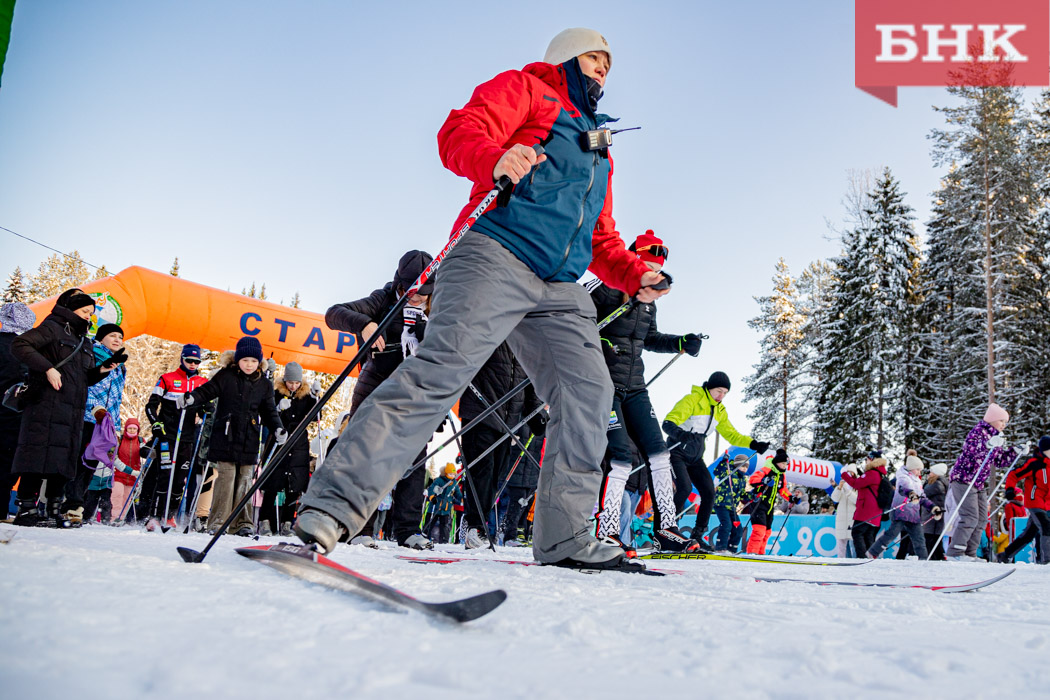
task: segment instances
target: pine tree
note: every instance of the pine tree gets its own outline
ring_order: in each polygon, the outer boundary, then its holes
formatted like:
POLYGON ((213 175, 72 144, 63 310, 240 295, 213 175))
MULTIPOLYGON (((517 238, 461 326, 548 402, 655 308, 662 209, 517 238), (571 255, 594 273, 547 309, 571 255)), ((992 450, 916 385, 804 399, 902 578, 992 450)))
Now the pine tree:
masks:
POLYGON ((247 295, 251 298, 256 298, 257 292, 256 286, 254 281, 253 281, 248 291, 247 295))
POLYGON ((26 281, 25 277, 20 267, 16 266, 15 270, 11 274, 8 279, 2 298, 3 302, 25 302, 27 298, 26 281))
POLYGON ((169 271, 169 274, 174 277, 179 277, 180 266, 179 263, 179 258, 176 256, 169 271))
POLYGON ((799 277, 798 288, 800 298, 799 309, 805 320, 803 330, 801 368, 797 385, 800 396, 795 412, 797 422, 800 427, 797 442, 803 442, 811 447, 815 427, 820 390, 824 380, 820 370, 819 353, 822 341, 821 310, 831 304, 830 294, 835 282, 833 267, 825 261, 819 260, 810 264, 799 277))
POLYGON ((82 285, 91 280, 91 274, 81 258, 77 250, 68 255, 58 254, 51 255, 41 263, 36 274, 30 277, 27 303, 32 303, 42 299, 57 295, 68 289, 82 285))
POLYGON ((806 319, 799 311, 799 296, 796 285, 784 260, 780 258, 776 266, 773 292, 770 296, 754 298, 760 307, 760 315, 749 321, 749 327, 764 333, 761 343, 762 355, 753 375, 745 378, 745 401, 757 401, 757 407, 748 415, 753 421, 753 431, 758 434, 779 435, 779 445, 791 450, 800 427, 795 411, 799 396, 796 384, 803 362, 803 331, 806 319))
POLYGON ((301 300, 300 295, 298 291, 296 291, 291 301, 290 306, 292 308, 298 309, 301 308, 301 300))
POLYGON ((266 287, 265 283, 261 285, 258 296, 259 300, 267 300, 266 287))
POLYGON ((111 274, 108 270, 105 265, 98 268, 92 277, 93 280, 103 279, 107 277, 111 276, 111 274))
MULTIPOLYGON (((973 87, 1005 82, 1000 75, 993 80, 977 76, 947 90, 962 102, 957 106, 938 109, 945 115, 949 128, 933 131, 935 161, 940 165, 954 165, 955 186, 944 191, 952 198, 944 202, 956 224, 953 234, 968 245, 953 262, 970 272, 980 272, 984 293, 977 307, 963 307, 967 323, 983 325, 983 347, 967 346, 969 352, 983 351, 985 388, 967 387, 973 398, 960 397, 970 411, 970 425, 982 415, 982 404, 993 401, 1003 404, 1014 416, 1012 431, 1030 434, 1045 424, 1045 396, 1036 395, 1046 365, 1039 369, 1047 336, 1040 334, 1045 305, 1041 296, 1045 256, 1041 255, 1036 213, 1039 199, 1026 140, 1031 120, 1024 106, 1020 87, 973 87), (972 311, 984 309, 979 317, 972 311)), ((996 72, 1003 68, 975 64, 970 73, 996 72)))

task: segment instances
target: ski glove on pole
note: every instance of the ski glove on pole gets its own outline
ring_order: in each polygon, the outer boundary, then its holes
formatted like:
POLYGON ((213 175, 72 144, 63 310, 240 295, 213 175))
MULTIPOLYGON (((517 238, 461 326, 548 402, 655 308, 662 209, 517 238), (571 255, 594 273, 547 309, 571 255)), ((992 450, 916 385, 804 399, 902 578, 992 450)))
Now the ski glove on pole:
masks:
POLYGON ((546 409, 542 409, 534 416, 528 420, 527 425, 534 436, 541 437, 545 434, 547 422, 549 421, 549 414, 546 409))
POLYGON ((701 346, 701 339, 697 334, 689 333, 679 338, 678 349, 679 347, 679 352, 685 352, 694 357, 698 356, 701 346))
POLYGON ((401 341, 404 357, 416 354, 420 343, 424 335, 427 318, 424 307, 407 305, 403 309, 403 327, 401 341))
POLYGON ((282 429, 277 429, 274 433, 274 437, 276 445, 283 445, 287 441, 289 434, 285 429, 281 428, 282 429))
POLYGON ((769 443, 767 442, 752 440, 750 443, 749 448, 759 454, 766 452, 769 448, 769 443))
POLYGON ((183 393, 181 394, 176 394, 174 401, 177 409, 181 411, 193 405, 194 401, 194 397, 188 393, 183 393))

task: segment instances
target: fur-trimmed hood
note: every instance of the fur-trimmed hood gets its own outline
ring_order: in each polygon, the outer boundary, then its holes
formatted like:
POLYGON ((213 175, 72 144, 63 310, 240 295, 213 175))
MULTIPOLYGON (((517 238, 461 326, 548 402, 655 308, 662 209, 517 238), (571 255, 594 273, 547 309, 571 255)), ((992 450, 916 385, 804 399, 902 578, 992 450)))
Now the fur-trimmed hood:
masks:
MULTIPOLYGON (((217 367, 210 375, 211 378, 220 370, 234 364, 235 350, 228 350, 221 353, 216 363, 217 367)), ((259 364, 258 368, 254 374, 260 375, 266 372, 271 361, 264 358, 259 364)))
POLYGON ((288 388, 283 378, 274 381, 274 388, 281 396, 300 399, 310 394, 310 387, 305 381, 300 382, 300 386, 293 394, 288 388))

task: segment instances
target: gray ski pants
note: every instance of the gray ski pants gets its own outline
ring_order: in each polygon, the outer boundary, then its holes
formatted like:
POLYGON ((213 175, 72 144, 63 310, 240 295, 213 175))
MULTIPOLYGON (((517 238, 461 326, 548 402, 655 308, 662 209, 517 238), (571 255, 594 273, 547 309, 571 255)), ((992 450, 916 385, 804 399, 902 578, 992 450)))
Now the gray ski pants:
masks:
POLYGON ((960 502, 968 486, 966 482, 951 482, 950 488, 959 509, 959 513, 947 552, 947 556, 957 556, 961 555, 976 556, 977 551, 988 515, 988 495, 986 489, 971 489, 965 500, 960 502))
POLYGON ((576 283, 543 281, 497 241, 475 232, 466 234, 438 268, 431 315, 417 355, 408 359, 362 403, 337 445, 312 478, 301 507, 322 510, 339 520, 352 535, 358 531, 383 497, 403 475, 475 375, 499 344, 506 340, 531 379, 540 399, 550 404, 546 452, 537 492, 533 546, 536 561, 552 562, 576 555, 596 542, 591 533, 591 517, 601 482, 600 463, 606 446, 605 427, 614 392, 600 346, 593 305, 585 289, 576 283))

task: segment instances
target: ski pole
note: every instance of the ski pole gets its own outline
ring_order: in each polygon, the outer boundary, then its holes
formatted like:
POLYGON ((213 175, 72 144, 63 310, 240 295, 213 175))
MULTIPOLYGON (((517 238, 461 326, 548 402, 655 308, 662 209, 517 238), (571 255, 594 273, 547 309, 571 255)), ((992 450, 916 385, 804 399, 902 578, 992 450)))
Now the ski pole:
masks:
MULTIPOLYGON (((962 506, 983 470, 989 461, 993 453, 1005 444, 1004 438, 999 434, 990 438, 987 444, 991 447, 982 463, 980 468, 976 471, 973 478, 967 487, 961 499, 956 502, 956 506, 943 529, 943 533, 947 534, 951 531, 951 527, 954 523, 961 510, 962 506)), ((943 541, 944 534, 935 543, 928 555, 926 561, 929 561, 943 541)))
MULTIPOLYGON (((678 353, 671 360, 666 363, 664 367, 660 370, 645 384, 645 388, 647 388, 654 382, 678 360, 685 354, 683 350, 678 353)), ((709 336, 701 334, 697 334, 703 344, 702 341, 709 338, 709 336)))
POLYGON ((166 526, 168 521, 169 508, 171 500, 171 492, 174 481, 174 474, 179 456, 178 452, 186 410, 183 408, 180 413, 180 417, 177 435, 172 455, 172 459, 171 470, 169 474, 169 482, 165 502, 164 517, 163 522, 166 526))
MULTIPOLYGON (((495 441, 470 463, 464 467, 464 471, 468 470, 474 466, 506 440, 509 436, 505 434, 495 441)), ((515 430, 520 429, 521 426, 526 424, 531 417, 539 413, 543 406, 536 408, 528 417, 526 417, 513 428, 515 430)))
MULTIPOLYGON (((509 436, 512 442, 520 447, 524 447, 521 441, 514 432, 510 432, 510 428, 498 412, 491 415, 509 436)), ((482 404, 486 409, 490 404, 483 394, 475 387, 473 383, 469 383, 468 387, 475 395, 482 404)), ((523 448, 523 454, 528 457, 537 468, 541 468, 538 462, 528 451, 523 448)))
POLYGON ((197 431, 197 436, 195 440, 190 462, 187 476, 184 485, 182 498, 180 500, 180 505, 176 515, 176 520, 181 524, 185 512, 186 498, 189 489, 189 485, 195 464, 201 438, 203 434, 203 423, 197 431))
POLYGON ((535 435, 530 435, 517 459, 512 466, 502 484, 497 491, 493 503, 493 508, 495 508, 497 503, 503 492, 528 449, 535 435))
MULTIPOLYGON (((204 549, 199 552, 185 547, 177 548, 180 555, 186 563, 200 563, 221 536, 225 534, 234 517, 268 478, 273 467, 281 462, 308 429, 309 425, 338 390, 354 368, 365 358, 376 341, 395 319, 399 318, 406 303, 436 272, 445 258, 505 188, 511 185, 510 178, 503 176, 470 214, 459 229, 453 234, 442 250, 423 271, 416 280, 395 303, 379 323, 376 330, 362 345, 318 401, 306 414, 289 436, 285 444, 278 452, 275 460, 243 497, 242 501, 215 533, 204 549)), ((543 147, 539 145, 533 147, 537 155, 542 155, 543 147)))
MULTIPOLYGON (((1027 455, 1030 449, 1030 443, 1025 443, 1018 446, 1018 452, 1011 464, 1008 468, 1005 473, 991 493, 996 494, 1005 482, 1017 462, 1022 456, 1027 455)), ((1004 506, 1006 501, 1002 501, 989 516, 990 521, 1004 506)))
MULTIPOLYGON (((482 509, 480 498, 475 484, 470 474, 469 469, 465 467, 464 474, 476 508, 478 509, 480 519, 484 524, 484 529, 491 551, 495 552, 495 546, 488 527, 488 513, 482 509)), ((457 444, 461 455, 465 454, 463 450, 462 442, 457 437, 457 444)), ((452 414, 450 410, 449 414, 451 422, 452 414)))
POLYGON ((789 507, 789 510, 786 516, 781 528, 778 533, 771 546, 771 552, 773 547, 779 542, 780 537, 783 532, 790 517, 793 514, 789 507))
POLYGON ((189 511, 193 513, 189 518, 182 534, 188 533, 196 512, 198 502, 203 490, 203 487, 207 480, 209 470, 212 464, 206 461, 200 480, 197 487, 195 495, 191 503, 189 511))

